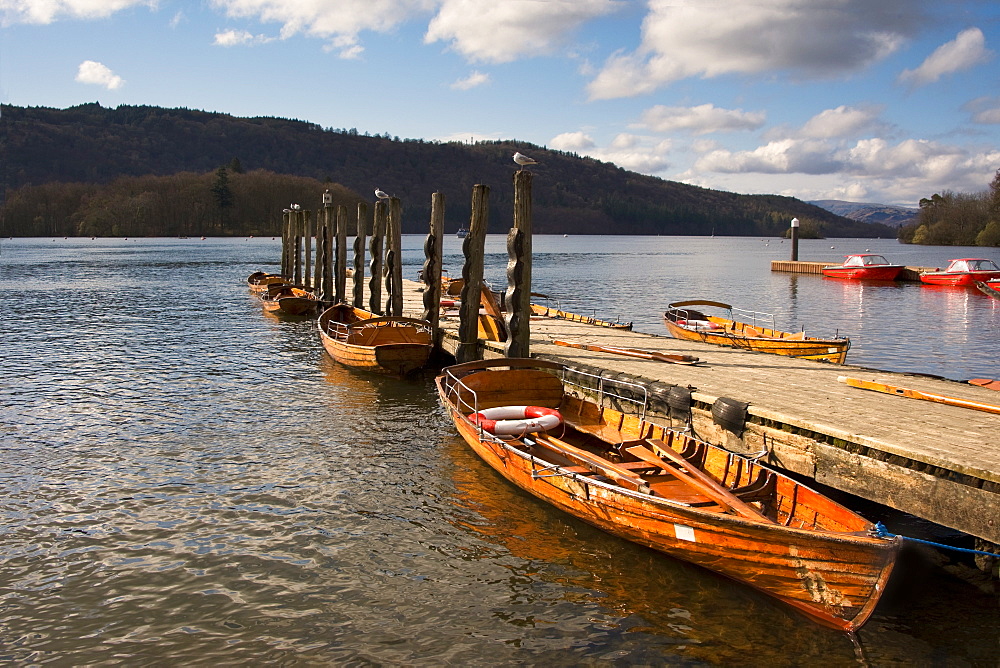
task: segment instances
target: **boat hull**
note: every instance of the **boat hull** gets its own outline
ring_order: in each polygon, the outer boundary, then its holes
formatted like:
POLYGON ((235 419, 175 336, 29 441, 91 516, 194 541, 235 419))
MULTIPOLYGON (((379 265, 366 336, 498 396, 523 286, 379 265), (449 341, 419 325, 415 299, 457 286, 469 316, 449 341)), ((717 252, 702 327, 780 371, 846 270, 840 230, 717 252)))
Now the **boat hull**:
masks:
POLYGON ((267 291, 269 286, 282 284, 288 282, 284 277, 276 274, 271 274, 264 272, 255 272, 247 278, 248 287, 254 294, 259 294, 267 291))
MULTIPOLYGON (((742 349, 752 351, 843 364, 851 345, 850 338, 825 339, 805 336, 801 333, 791 333, 769 328, 751 326, 745 323, 725 318, 697 313, 707 325, 703 326, 688 326, 683 316, 691 311, 680 306, 688 305, 697 307, 700 302, 679 302, 671 305, 663 316, 664 326, 674 338, 742 349)), ((709 302, 703 302, 708 305, 727 306, 709 302)))
POLYGON ((880 266, 846 267, 838 266, 823 267, 821 271, 824 276, 832 278, 859 280, 875 280, 892 281, 896 280, 904 268, 902 265, 882 265, 880 266))
POLYGON ((338 305, 324 311, 316 322, 323 347, 330 356, 343 365, 372 372, 402 377, 414 372, 426 366, 432 350, 432 338, 427 323, 409 318, 382 318, 374 314, 344 305, 338 305), (345 327, 331 333, 329 323, 335 317, 349 321, 349 327, 345 327), (354 315, 349 318, 341 317, 347 308, 354 315))
MULTIPOLYGON (((707 511, 575 473, 551 463, 524 448, 516 439, 501 440, 483 432, 468 418, 447 371, 437 379, 439 394, 461 436, 479 457, 509 481, 538 498, 578 518, 615 535, 700 566, 753 587, 788 604, 823 625, 850 632, 860 627, 870 616, 891 573, 900 540, 865 535, 866 520, 782 476, 783 493, 792 495, 778 503, 824 506, 826 512, 842 513, 840 531, 818 531, 797 527, 798 516, 789 515, 788 525, 707 511)), ((650 435, 672 440, 674 432, 565 395, 556 405, 569 423, 576 420, 589 431, 626 442, 635 437, 650 435), (600 420, 587 426, 585 416, 600 414, 600 420)), ((515 384, 496 389, 503 397, 497 401, 543 405, 552 392, 533 394, 529 383, 520 376, 515 384)), ((490 404, 495 391, 481 385, 476 389, 480 408, 490 404)), ((743 460, 749 476, 753 465, 743 460)))
POLYGON ((926 272, 920 275, 921 282, 926 284, 962 287, 975 287, 978 282, 983 282, 994 281, 1000 278, 1000 272, 926 272))

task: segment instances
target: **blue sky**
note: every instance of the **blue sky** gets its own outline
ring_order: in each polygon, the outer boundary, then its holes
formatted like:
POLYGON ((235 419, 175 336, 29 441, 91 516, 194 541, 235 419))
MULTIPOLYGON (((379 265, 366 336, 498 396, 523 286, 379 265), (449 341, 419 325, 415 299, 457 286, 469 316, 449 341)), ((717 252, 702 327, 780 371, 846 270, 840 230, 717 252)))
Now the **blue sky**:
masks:
POLYGON ((994 0, 647 0, 199 0, 0 0, 0 100, 11 105, 63 108, 96 100, 106 107, 143 104, 305 120, 325 127, 432 140, 516 139, 604 160, 634 171, 720 190, 915 206, 919 199, 941 191, 985 191, 1000 165, 1000 8, 994 0))

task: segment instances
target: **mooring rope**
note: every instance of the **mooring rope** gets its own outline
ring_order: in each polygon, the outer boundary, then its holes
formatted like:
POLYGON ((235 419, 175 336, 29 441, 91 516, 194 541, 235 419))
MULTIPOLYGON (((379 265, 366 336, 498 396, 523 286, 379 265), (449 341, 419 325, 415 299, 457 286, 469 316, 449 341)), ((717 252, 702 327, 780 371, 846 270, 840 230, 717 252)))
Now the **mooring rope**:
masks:
POLYGON ((894 534, 888 531, 880 521, 875 524, 875 536, 883 538, 893 538, 898 537, 908 541, 920 543, 940 548, 972 554, 988 556, 996 558, 1000 558, 1000 554, 996 553, 973 549, 957 547, 916 538, 894 534))

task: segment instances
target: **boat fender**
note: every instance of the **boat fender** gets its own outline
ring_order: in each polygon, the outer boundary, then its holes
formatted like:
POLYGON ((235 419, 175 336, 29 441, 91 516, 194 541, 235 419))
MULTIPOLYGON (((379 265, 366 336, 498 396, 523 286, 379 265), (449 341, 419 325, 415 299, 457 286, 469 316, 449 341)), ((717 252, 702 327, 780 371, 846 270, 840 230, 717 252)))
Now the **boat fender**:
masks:
POLYGON ((748 403, 725 397, 721 397, 714 402, 712 408, 712 415, 714 423, 732 432, 738 436, 742 436, 745 426, 747 414, 748 403))
POLYGON ((560 426, 563 422, 561 414, 557 410, 538 406, 502 406, 487 409, 468 415, 469 419, 484 430, 495 435, 517 436, 529 433, 549 430, 560 426))
POLYGON ((685 420, 689 420, 691 416, 692 396, 691 398, 692 391, 690 387, 675 385, 670 388, 667 400, 670 417, 685 420))

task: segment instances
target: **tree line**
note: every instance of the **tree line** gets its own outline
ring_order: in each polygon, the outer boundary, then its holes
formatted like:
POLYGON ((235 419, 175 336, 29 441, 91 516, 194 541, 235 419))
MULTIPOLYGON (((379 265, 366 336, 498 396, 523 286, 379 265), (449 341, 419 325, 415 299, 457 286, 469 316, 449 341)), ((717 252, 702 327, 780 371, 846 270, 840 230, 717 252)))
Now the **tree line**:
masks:
POLYGON ((260 169, 244 173, 238 160, 209 172, 182 172, 167 176, 123 176, 105 185, 81 183, 48 183, 36 186, 24 186, 9 193, 0 215, 3 236, 90 236, 113 237, 178 236, 281 236, 282 211, 294 203, 305 209, 319 209, 324 191, 330 191, 334 205, 346 205, 353 211, 362 198, 342 186, 305 177, 279 174, 260 169))
POLYGON ((900 228, 899 239, 905 243, 932 245, 948 245, 993 247, 1000 246, 1000 170, 997 171, 988 189, 978 193, 960 193, 945 191, 920 200, 918 217, 914 223, 900 228))
MULTIPOLYGON (((541 234, 656 234, 774 236, 786 233, 792 218, 801 220, 801 232, 822 236, 892 237, 897 231, 887 226, 853 221, 797 199, 772 195, 745 195, 698 187, 631 172, 599 160, 512 140, 464 142, 434 142, 323 128, 313 123, 277 118, 243 118, 197 110, 121 105, 114 109, 86 103, 66 110, 0 105, 0 142, 7 152, 0 164, 0 195, 12 200, 23 186, 48 187, 48 201, 98 196, 99 186, 132 177, 132 186, 151 175, 171 179, 180 174, 195 173, 210 181, 207 191, 179 193, 177 208, 184 209, 186 197, 191 204, 187 229, 171 213, 169 229, 257 230, 265 216, 254 207, 244 215, 242 202, 219 206, 220 191, 212 194, 216 170, 236 156, 250 175, 256 170, 336 184, 370 199, 375 186, 403 200, 403 233, 426 233, 433 192, 446 195, 445 228, 451 232, 469 223, 473 185, 490 185, 489 233, 505 233, 512 225, 514 150, 527 153, 539 161, 532 189, 534 232, 541 234)), ((127 194, 127 207, 114 202, 99 207, 105 214, 81 213, 72 222, 90 221, 80 229, 125 229, 127 208, 146 216, 153 203, 127 194)), ((67 228, 41 210, 26 220, 42 219, 30 229, 67 228)), ((276 196, 275 209, 268 214, 272 226, 290 199, 299 195, 276 196)), ((230 186, 236 192, 236 174, 229 168, 230 186)), ((154 225, 149 220, 132 223, 139 227, 154 225)), ((119 184, 113 191, 129 190, 119 184)))

